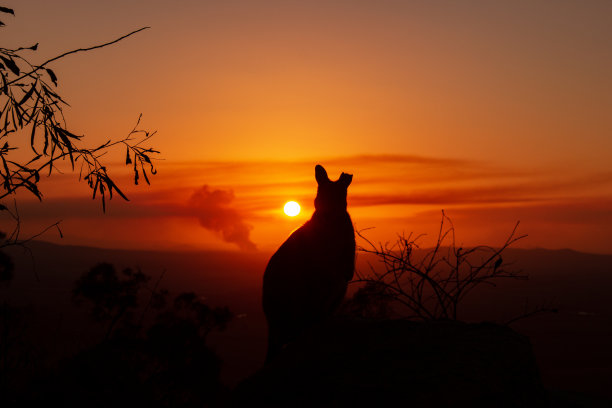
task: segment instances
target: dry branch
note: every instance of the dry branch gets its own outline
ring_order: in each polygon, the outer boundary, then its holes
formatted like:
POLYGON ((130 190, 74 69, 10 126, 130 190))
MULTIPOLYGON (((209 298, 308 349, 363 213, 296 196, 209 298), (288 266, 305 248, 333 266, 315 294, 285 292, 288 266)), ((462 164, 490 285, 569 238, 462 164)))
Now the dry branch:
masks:
POLYGON ((514 270, 509 270, 502 257, 503 251, 527 235, 517 235, 518 222, 504 243, 498 248, 487 246, 478 246, 470 248, 457 247, 455 240, 455 231, 451 221, 442 210, 442 218, 435 246, 424 254, 420 259, 416 259, 414 249, 419 248, 417 241, 423 236, 400 235, 394 244, 375 244, 370 241, 358 230, 358 235, 367 245, 357 249, 362 253, 374 255, 378 268, 371 264, 367 274, 357 272, 357 278, 352 283, 366 285, 358 290, 364 290, 371 294, 376 294, 377 301, 394 301, 406 307, 409 312, 404 317, 424 320, 437 319, 448 319, 457 320, 459 316, 459 306, 467 294, 480 285, 494 285, 498 279, 526 279, 527 277, 514 270))

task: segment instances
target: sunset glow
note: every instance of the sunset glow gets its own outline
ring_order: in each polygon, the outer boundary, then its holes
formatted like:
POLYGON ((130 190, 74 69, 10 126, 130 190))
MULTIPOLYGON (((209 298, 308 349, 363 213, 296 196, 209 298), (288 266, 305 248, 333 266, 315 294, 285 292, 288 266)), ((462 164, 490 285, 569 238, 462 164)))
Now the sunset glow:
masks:
MULTIPOLYGON (((111 9, 96 3, 67 0, 59 7, 41 0, 7 2, 17 12, 3 28, 7 46, 28 46, 40 41, 40 61, 70 49, 98 44, 145 25, 153 27, 108 49, 60 60, 52 66, 59 79, 58 91, 71 106, 65 112, 69 128, 95 146, 130 129, 139 113, 143 114, 142 128, 159 131, 150 143, 162 153, 150 185, 133 186, 133 177, 123 168, 124 152, 119 152, 109 170, 131 201, 111 200, 105 213, 70 169, 42 181, 43 204, 28 196, 20 202, 24 232, 37 233, 44 224, 63 220, 64 242, 117 247, 176 247, 273 250, 295 226, 295 219, 312 212, 316 186, 313 171, 315 163, 323 164, 334 180, 344 171, 355 176, 348 192, 348 209, 357 228, 368 228, 368 237, 385 242, 401 231, 434 234, 443 208, 456 224, 458 236, 467 243, 496 244, 519 219, 524 233, 530 234, 524 245, 612 252, 611 218, 612 184, 609 167, 612 97, 612 56, 607 39, 612 38, 611 3, 521 3, 520 7, 502 2, 423 4, 412 2, 288 2, 187 2, 169 11, 163 3, 123 2, 111 9), (302 205, 301 215, 287 217, 278 207, 289 196, 302 205), (124 61, 157 61, 144 67, 124 61)), ((48 232, 42 239, 60 240, 48 232)))

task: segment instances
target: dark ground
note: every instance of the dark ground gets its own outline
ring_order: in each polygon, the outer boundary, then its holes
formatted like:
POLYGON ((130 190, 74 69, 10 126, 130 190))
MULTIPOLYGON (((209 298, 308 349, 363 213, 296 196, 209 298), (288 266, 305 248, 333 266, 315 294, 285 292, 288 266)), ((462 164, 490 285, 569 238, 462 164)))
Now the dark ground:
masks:
MULTIPOLYGON (((162 284, 173 293, 188 290, 204 295, 211 306, 229 306, 237 316, 226 331, 209 335, 210 343, 223 360, 222 379, 230 388, 260 368, 263 362, 266 343, 266 325, 260 305, 261 279, 269 254, 246 254, 230 252, 161 252, 106 250, 93 248, 58 246, 34 241, 30 246, 34 259, 17 247, 10 250, 17 267, 16 277, 10 285, 0 288, 0 300, 9 302, 13 306, 27 306, 29 323, 25 333, 43 343, 47 358, 59 359, 99 339, 100 331, 93 328, 84 311, 74 307, 70 299, 70 293, 76 278, 98 262, 110 262, 119 267, 138 267, 155 279, 166 269, 162 284)), ((565 250, 556 251, 508 249, 504 258, 529 275, 529 281, 506 281, 494 288, 484 288, 467 297, 461 314, 466 321, 488 320, 502 322, 544 304, 559 308, 559 313, 546 313, 512 323, 511 328, 531 339, 544 387, 559 398, 581 402, 578 406, 609 406, 606 401, 612 401, 612 307, 609 294, 612 289, 612 255, 594 255, 565 250)), ((363 268, 366 258, 358 256, 358 265, 363 268)))

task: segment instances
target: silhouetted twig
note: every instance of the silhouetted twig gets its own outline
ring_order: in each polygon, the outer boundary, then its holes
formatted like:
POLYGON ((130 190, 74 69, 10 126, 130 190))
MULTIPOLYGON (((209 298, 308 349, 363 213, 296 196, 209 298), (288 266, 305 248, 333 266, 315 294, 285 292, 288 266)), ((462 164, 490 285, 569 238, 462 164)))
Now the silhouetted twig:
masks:
MULTIPOLYGON (((27 244, 33 240, 43 235, 48 231, 54 229, 58 231, 60 238, 64 238, 60 226, 61 220, 49 225, 40 231, 24 239, 21 238, 21 217, 18 210, 18 206, 16 200, 13 200, 13 210, 2 204, 0 204, 0 212, 5 211, 14 222, 14 226, 11 232, 8 234, 0 230, 0 250, 12 246, 20 247, 27 252, 32 262, 32 267, 34 275, 37 281, 40 281, 36 268, 34 257, 32 251, 27 244)), ((6 279, 0 279, 0 280, 8 280, 6 279)))
POLYGON ((535 308, 529 309, 526 301, 525 307, 525 311, 521 314, 510 319, 504 322, 505 325, 509 325, 518 321, 535 316, 540 314, 547 313, 558 313, 558 308, 554 307, 549 303, 547 304, 543 304, 535 308))
POLYGON ((498 248, 483 245, 469 248, 456 247, 454 225, 442 210, 442 218, 435 246, 424 254, 420 259, 416 259, 413 250, 418 247, 417 241, 423 236, 401 235, 393 245, 372 243, 358 230, 357 235, 366 243, 366 247, 358 247, 359 252, 374 255, 379 263, 378 268, 371 264, 367 274, 356 272, 357 278, 351 283, 361 283, 367 285, 360 289, 373 293, 378 292, 378 301, 395 301, 407 308, 409 317, 423 320, 438 319, 448 319, 457 320, 459 307, 466 295, 482 284, 495 286, 496 279, 528 279, 525 275, 507 268, 507 264, 503 261, 502 254, 506 249, 527 235, 517 236, 518 222, 504 243, 498 248))
POLYGON ((109 46, 116 43, 137 33, 150 28, 149 26, 145 26, 122 36, 114 40, 101 44, 85 48, 81 48, 69 51, 57 56, 50 59, 37 66, 32 70, 13 80, 5 84, 11 86, 12 85, 20 80, 30 76, 52 62, 56 61, 69 55, 74 54, 80 52, 84 52, 102 48, 109 46))

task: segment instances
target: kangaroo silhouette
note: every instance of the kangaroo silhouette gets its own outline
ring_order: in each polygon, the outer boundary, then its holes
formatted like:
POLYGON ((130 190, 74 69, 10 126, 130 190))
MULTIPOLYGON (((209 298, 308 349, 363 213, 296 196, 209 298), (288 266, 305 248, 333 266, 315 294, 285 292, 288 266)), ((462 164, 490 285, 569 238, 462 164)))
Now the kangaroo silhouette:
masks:
POLYGON ((330 180, 325 169, 320 165, 315 166, 315 176, 318 186, 314 212, 310 220, 293 232, 270 259, 264 274, 262 303, 268 326, 268 350, 266 360, 268 362, 279 353, 283 346, 298 336, 306 329, 330 316, 340 304, 345 294, 348 282, 353 278, 355 259, 355 237, 353 225, 347 210, 347 189, 352 180, 353 175, 342 173, 337 181, 330 180))

